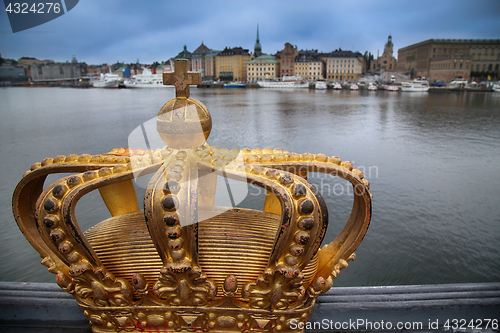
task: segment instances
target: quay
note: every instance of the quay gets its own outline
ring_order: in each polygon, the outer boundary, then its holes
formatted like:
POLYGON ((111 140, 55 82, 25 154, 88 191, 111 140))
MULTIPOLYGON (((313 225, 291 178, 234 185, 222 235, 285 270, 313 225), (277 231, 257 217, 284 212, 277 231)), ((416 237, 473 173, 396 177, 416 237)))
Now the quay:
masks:
MULTIPOLYGON (((411 285, 370 287, 335 287, 318 297, 316 305, 309 320, 311 328, 305 331, 312 333, 341 331, 346 332, 392 332, 396 331, 413 332, 476 332, 489 333, 497 332, 500 319, 500 283, 477 283, 473 284, 411 285), (381 322, 395 326, 399 323, 409 328, 385 330, 381 329, 381 322), (460 326, 465 322, 465 330, 453 329, 454 323, 460 326), (349 327, 346 329, 335 329, 335 325, 349 327), (477 329, 467 327, 472 322, 477 329), (487 318, 492 320, 486 329, 487 318), (429 328, 430 323, 434 324, 429 328)), ((0 332, 11 333, 25 332, 52 333, 66 332, 73 333, 91 333, 91 326, 73 297, 54 283, 0 282, 0 332)))

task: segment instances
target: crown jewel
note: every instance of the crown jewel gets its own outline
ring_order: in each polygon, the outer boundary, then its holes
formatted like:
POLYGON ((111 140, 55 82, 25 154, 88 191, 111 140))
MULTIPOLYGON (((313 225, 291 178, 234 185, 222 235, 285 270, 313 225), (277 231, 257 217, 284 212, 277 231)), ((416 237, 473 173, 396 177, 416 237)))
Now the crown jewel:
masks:
POLYGON ((59 286, 74 296, 96 332, 136 331, 169 332, 185 331, 248 332, 289 332, 291 320, 307 322, 317 296, 332 286, 332 280, 354 255, 369 225, 371 214, 371 194, 360 170, 334 156, 292 153, 278 149, 226 149, 205 144, 212 126, 210 114, 203 104, 189 97, 189 84, 199 83, 199 74, 188 72, 186 61, 176 61, 174 73, 164 73, 164 83, 176 86, 176 98, 163 105, 157 117, 157 129, 166 146, 156 150, 115 149, 104 155, 71 155, 45 159, 27 171, 13 194, 13 211, 21 231, 43 258, 42 262, 55 276, 59 286), (323 172, 349 180, 355 188, 352 213, 340 233, 331 243, 320 248, 329 221, 326 206, 320 194, 307 180, 307 172, 323 172), (254 184, 268 191, 263 211, 213 205, 217 177, 254 184), (113 216, 83 233, 75 217, 75 205, 82 196, 97 188, 113 216), (144 199, 144 210, 140 210, 132 180, 138 175, 152 174, 144 199), (72 173, 67 176, 44 188, 45 177, 53 173, 72 173))

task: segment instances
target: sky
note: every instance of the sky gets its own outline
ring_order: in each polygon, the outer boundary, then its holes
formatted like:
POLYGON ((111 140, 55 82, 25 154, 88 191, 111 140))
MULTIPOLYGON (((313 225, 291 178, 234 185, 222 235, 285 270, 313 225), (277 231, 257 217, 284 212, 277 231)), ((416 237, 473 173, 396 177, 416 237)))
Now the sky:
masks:
POLYGON ((300 49, 316 49, 321 52, 329 52, 339 49, 372 53, 381 55, 389 34, 393 37, 395 58, 398 49, 429 39, 500 39, 500 0, 412 0, 381 1, 367 0, 337 1, 330 0, 316 1, 293 0, 279 1, 266 0, 238 1, 207 0, 203 1, 103 0, 82 0, 70 11, 48 23, 13 34, 6 11, 0 12, 0 53, 3 58, 18 59, 24 56, 42 60, 49 59, 59 62, 71 61, 74 55, 78 61, 90 64, 111 64, 116 62, 149 64, 168 60, 182 51, 184 44, 191 53, 203 42, 208 47, 215 50, 222 50, 226 47, 242 47, 253 52, 258 24, 263 53, 274 54, 288 42, 300 49))

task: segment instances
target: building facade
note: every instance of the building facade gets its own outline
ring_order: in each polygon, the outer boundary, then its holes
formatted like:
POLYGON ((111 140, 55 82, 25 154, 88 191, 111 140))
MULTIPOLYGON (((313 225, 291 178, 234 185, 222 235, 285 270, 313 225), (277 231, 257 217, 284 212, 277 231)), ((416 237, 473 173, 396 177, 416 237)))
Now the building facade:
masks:
POLYGON ((222 81, 247 81, 247 65, 253 58, 248 49, 244 49, 240 47, 230 48, 226 48, 215 56, 216 78, 222 81))
POLYGON ((206 63, 205 58, 206 56, 211 50, 206 46, 202 42, 200 46, 191 54, 191 70, 200 73, 202 81, 205 77, 206 67, 206 63))
POLYGON ((81 69, 79 64, 64 63, 53 63, 55 64, 43 65, 33 65, 30 67, 32 80, 35 81, 62 81, 66 80, 77 79, 81 77, 81 69))
POLYGON ((294 67, 295 69, 295 59, 299 54, 298 49, 297 51, 297 46, 293 46, 289 43, 285 43, 285 48, 277 53, 276 58, 279 58, 280 62, 281 76, 294 76, 295 74, 294 67))
POLYGON ((359 79, 364 74, 364 64, 365 60, 362 54, 358 52, 336 50, 326 55, 326 79, 334 81, 354 81, 359 79))
POLYGON ((432 39, 408 46, 398 50, 398 62, 397 71, 409 72, 414 76, 426 77, 432 80, 441 80, 447 82, 455 78, 464 78, 468 80, 473 76, 477 76, 498 78, 499 74, 500 58, 500 40, 460 39, 432 39))
POLYGON ((303 78, 303 79, 312 81, 320 79, 324 79, 325 75, 325 64, 323 60, 317 50, 300 50, 298 56, 296 56, 294 63, 294 71, 295 75, 303 78))
POLYGON ((280 62, 270 55, 262 55, 248 62, 247 69, 247 80, 251 82, 264 80, 269 79, 276 79, 280 77, 280 62))
POLYGON ((218 50, 211 50, 205 57, 205 80, 215 80, 216 78, 216 56, 222 51, 218 50))
POLYGON ((392 35, 388 35, 388 40, 384 47, 384 51, 382 57, 377 57, 377 59, 372 62, 371 67, 372 71, 382 70, 389 71, 395 71, 397 66, 397 61, 393 55, 393 48, 394 46, 392 42, 392 35))

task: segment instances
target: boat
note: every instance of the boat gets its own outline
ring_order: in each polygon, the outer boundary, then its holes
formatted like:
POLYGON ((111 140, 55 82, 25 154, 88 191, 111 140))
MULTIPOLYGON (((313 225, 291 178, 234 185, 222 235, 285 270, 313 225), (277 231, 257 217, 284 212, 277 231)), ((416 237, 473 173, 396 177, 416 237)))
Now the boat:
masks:
POLYGON ((337 90, 341 90, 342 89, 342 85, 340 84, 341 83, 335 82, 333 86, 333 89, 337 90))
POLYGON ((320 89, 322 90, 327 89, 327 85, 326 81, 322 80, 317 80, 315 83, 315 89, 320 89))
POLYGON ((494 83, 492 87, 492 90, 496 92, 500 92, 500 81, 499 81, 495 83, 494 83))
POLYGON ((452 79, 449 85, 448 86, 452 88, 455 87, 463 87, 467 86, 468 82, 466 79, 460 78, 456 78, 458 79, 452 79))
POLYGON ((368 91, 376 91, 378 89, 376 85, 370 82, 367 88, 368 91))
POLYGON ((352 84, 350 87, 351 90, 358 90, 359 88, 360 87, 356 84, 352 84))
POLYGON ((395 85, 385 85, 384 88, 387 91, 397 91, 395 92, 399 91, 399 87, 395 85))
POLYGON ((302 80, 300 76, 284 76, 281 81, 258 81, 257 84, 262 88, 288 88, 286 89, 292 88, 290 89, 299 88, 309 88, 309 83, 302 80))
POLYGON ((151 70, 147 68, 143 68, 142 74, 133 75, 132 79, 125 81, 124 84, 126 88, 163 88, 168 86, 163 85, 163 78, 162 74, 152 74, 151 70))
POLYGON ((118 75, 109 73, 105 73, 105 74, 101 73, 99 79, 92 82, 93 87, 98 88, 118 88, 118 87, 121 82, 122 78, 118 75))
POLYGON ((401 91, 406 92, 428 92, 430 87, 428 81, 424 80, 413 80, 415 81, 402 82, 401 85, 401 91))
POLYGON ((224 88, 246 88, 246 85, 243 83, 234 82, 232 83, 228 83, 224 84, 224 88))

